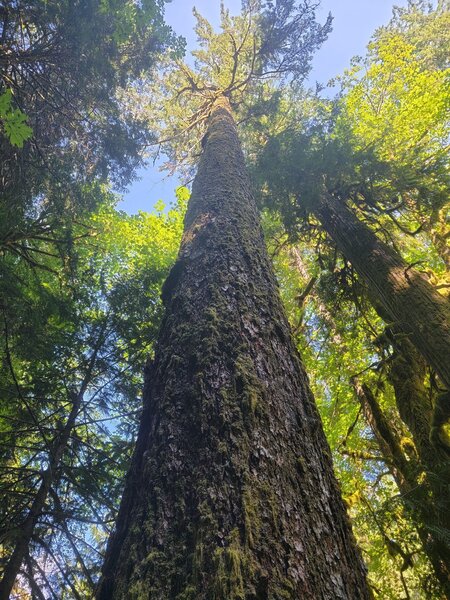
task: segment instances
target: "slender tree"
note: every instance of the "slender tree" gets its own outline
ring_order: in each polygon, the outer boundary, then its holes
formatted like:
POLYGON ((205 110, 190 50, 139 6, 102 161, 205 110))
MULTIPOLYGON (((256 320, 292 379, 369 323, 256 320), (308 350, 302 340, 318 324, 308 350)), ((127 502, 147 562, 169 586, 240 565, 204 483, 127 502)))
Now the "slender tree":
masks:
POLYGON ((115 533, 109 548, 97 598, 137 598, 144 593, 155 598, 215 599, 297 597, 326 598, 370 598, 370 594, 333 474, 329 451, 303 368, 292 342, 265 247, 228 99, 220 95, 213 104, 203 154, 193 186, 179 257, 162 290, 166 311, 154 362, 146 379, 144 412, 132 466, 128 477, 115 533))
MULTIPOLYGON (((328 247, 331 256, 325 256, 326 248, 321 249, 321 277, 313 276, 317 270, 294 249, 288 248, 290 268, 285 276, 292 277, 292 266, 297 270, 302 292, 294 297, 297 302, 314 302, 314 312, 300 308, 299 314, 306 312, 305 321, 296 331, 311 338, 312 350, 305 354, 308 373, 316 373, 315 381, 327 387, 326 396, 330 401, 322 399, 320 405, 327 421, 331 420, 326 429, 331 446, 337 455, 342 454, 360 462, 355 466, 361 474, 361 460, 370 463, 368 480, 376 481, 373 466, 381 456, 398 487, 400 505, 404 507, 403 513, 415 528, 419 536, 423 553, 428 556, 443 590, 448 584, 448 549, 446 538, 450 529, 448 521, 449 508, 447 491, 448 463, 446 452, 433 446, 429 438, 432 412, 433 391, 427 385, 429 368, 411 342, 397 329, 386 328, 377 336, 377 330, 385 313, 379 309, 379 319, 371 307, 364 288, 347 263, 328 247), (353 382, 353 394, 358 398, 361 408, 356 414, 351 404, 352 398, 345 401, 347 377, 353 382), (374 436, 367 435, 367 426, 357 427, 362 415, 374 436), (328 333, 324 336, 317 333, 323 326, 328 333), (357 380, 364 374, 366 381, 361 385, 357 380), (314 321, 310 332, 308 322, 312 317, 314 321), (322 377, 317 363, 322 363, 322 377), (362 362, 357 362, 356 356, 361 356, 362 362), (346 421, 344 429, 338 424, 346 421), (353 307, 352 317, 347 313, 353 307), (356 372, 360 375, 356 378, 352 375, 356 372), (315 279, 315 288, 310 288, 315 279), (336 421, 337 413, 342 414, 336 421)), ((392 507, 386 503, 385 514, 392 514, 392 507)), ((290 318, 296 323, 292 308, 290 303, 290 318)), ((409 560, 405 568, 411 569, 413 563, 409 560)), ((344 468, 356 468, 347 462, 344 468)), ((423 590, 429 584, 422 580, 423 590)), ((285 282, 281 289, 291 287, 285 282)), ((380 493, 374 490, 369 496, 380 493)), ((354 488, 350 494, 358 494, 354 488)))
MULTIPOLYGON (((108 177, 120 185, 128 181, 142 158, 142 146, 150 137, 150 132, 128 116, 124 118, 117 92, 129 81, 151 70, 162 50, 179 44, 163 21, 163 4, 157 0, 140 3, 127 0, 74 0, 57 2, 14 0, 0 2, 0 352, 2 443, 0 534, 2 544, 0 598, 7 598, 20 571, 32 587, 34 577, 52 595, 60 582, 49 570, 57 565, 67 586, 77 595, 74 583, 81 569, 86 587, 93 586, 91 571, 102 535, 92 544, 80 541, 85 552, 78 551, 74 538, 88 521, 107 528, 103 520, 108 509, 115 510, 103 484, 112 482, 112 466, 121 464, 104 451, 103 425, 94 425, 102 412, 112 408, 111 385, 122 369, 122 389, 117 385, 118 396, 130 381, 121 359, 120 320, 127 315, 131 322, 132 300, 121 308, 117 300, 130 281, 117 285, 109 280, 109 291, 102 286, 111 274, 111 256, 104 277, 95 278, 93 259, 85 247, 88 237, 98 234, 91 214, 96 207, 109 205, 105 191, 108 177), (84 497, 79 510, 67 509, 66 498, 84 497), (39 569, 44 556, 53 566, 39 569), (92 474, 103 460, 95 481, 92 474), (75 554, 72 571, 66 567, 75 554), (86 422, 83 434, 80 422, 86 422)), ((124 336, 138 348, 138 335, 124 336)))
MULTIPOLYGON (((403 258, 396 247, 383 240, 369 225, 363 208, 370 209, 375 186, 369 178, 372 174, 366 173, 369 182, 348 183, 340 172, 342 161, 356 159, 340 148, 336 149, 333 145, 317 148, 318 142, 314 135, 302 137, 292 140, 292 132, 288 132, 280 138, 272 140, 265 148, 258 168, 270 191, 270 202, 282 211, 288 227, 298 231, 299 223, 304 222, 306 213, 312 213, 339 250, 352 265, 366 286, 373 304, 382 308, 383 316, 387 323, 402 335, 406 335, 439 376, 445 390, 450 387, 450 367, 447 358, 450 353, 450 307, 447 300, 414 265, 403 258), (285 158, 285 163, 275 166, 273 161, 281 153, 285 158)), ((429 434, 436 445, 446 448, 449 443, 444 429, 450 415, 449 391, 442 393, 437 399, 429 434)))
POLYGON ((376 398, 369 386, 362 384, 356 378, 352 381, 357 396, 360 402, 366 420, 373 432, 409 511, 414 513, 413 519, 425 553, 428 555, 436 576, 441 585, 446 598, 450 598, 450 590, 449 581, 450 565, 448 557, 448 548, 440 533, 448 529, 447 516, 443 512, 443 523, 436 515, 436 511, 433 505, 436 499, 428 497, 433 488, 429 481, 422 481, 420 465, 413 459, 408 459, 396 435, 382 411, 376 398))
POLYGON ((53 440, 48 452, 48 465, 41 475, 41 482, 36 492, 32 503, 20 527, 20 531, 15 534, 16 542, 12 553, 4 569, 3 577, 0 583, 0 600, 7 600, 10 596, 15 580, 18 575, 21 565, 29 554, 31 541, 34 534, 36 525, 43 512, 53 485, 60 469, 63 455, 67 451, 70 438, 73 432, 84 401, 86 402, 85 395, 91 381, 93 369, 96 365, 98 352, 104 342, 105 329, 103 325, 92 353, 89 358, 85 376, 78 390, 70 396, 71 408, 66 420, 61 430, 53 440))

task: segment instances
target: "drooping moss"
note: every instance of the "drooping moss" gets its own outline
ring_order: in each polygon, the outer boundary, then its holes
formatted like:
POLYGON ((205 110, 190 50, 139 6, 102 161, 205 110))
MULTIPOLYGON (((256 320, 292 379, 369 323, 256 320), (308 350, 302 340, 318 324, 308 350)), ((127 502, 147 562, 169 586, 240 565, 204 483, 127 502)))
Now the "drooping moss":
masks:
POLYGON ((240 543, 240 535, 238 529, 233 529, 229 536, 225 547, 221 548, 217 548, 214 554, 215 576, 213 591, 213 600, 245 600, 245 592, 244 579, 247 575, 248 564, 249 560, 245 550, 240 543))
POLYGON ((245 543, 251 548, 254 544, 255 540, 259 535, 261 525, 260 520, 260 516, 259 499, 257 495, 255 495, 255 490, 251 490, 247 487, 244 491, 242 500, 243 506, 245 530, 245 543))

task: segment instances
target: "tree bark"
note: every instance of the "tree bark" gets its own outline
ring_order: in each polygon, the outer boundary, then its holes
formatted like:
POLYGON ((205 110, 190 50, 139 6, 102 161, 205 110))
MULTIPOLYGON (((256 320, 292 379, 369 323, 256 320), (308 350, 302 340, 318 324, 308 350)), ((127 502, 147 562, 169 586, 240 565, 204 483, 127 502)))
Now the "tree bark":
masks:
POLYGON ((439 473, 443 474, 443 469, 448 463, 448 455, 444 450, 434 447, 430 439, 432 424, 433 404, 424 383, 426 375, 426 362, 409 340, 392 334, 392 342, 394 353, 392 359, 387 365, 387 376, 395 391, 396 404, 401 418, 410 431, 421 462, 426 470, 437 475, 439 473))
POLYGON ((294 346, 268 258, 237 134, 226 97, 215 100, 185 223, 185 230, 178 259, 162 289, 166 310, 153 363, 144 389, 144 410, 135 453, 127 479, 115 533, 111 538, 97 596, 98 600, 150 598, 154 600, 262 600, 287 598, 366 599, 371 597, 332 468, 330 454, 302 365, 294 346))
POLYGON ((378 443, 378 445, 385 459, 391 473, 397 485, 402 493, 409 493, 416 483, 415 479, 412 475, 412 470, 397 438, 384 414, 381 409, 376 398, 368 386, 359 382, 357 378, 352 378, 352 384, 353 388, 360 403, 365 420, 371 429, 378 443))
POLYGON ((426 372, 426 364, 409 340, 400 338, 395 341, 396 350, 393 358, 388 367, 388 377, 394 389, 397 407, 400 415, 412 435, 420 463, 419 471, 425 470, 419 476, 413 495, 416 511, 420 513, 424 524, 428 532, 426 552, 432 561, 436 574, 445 588, 448 598, 450 598, 450 547, 446 542, 450 537, 450 466, 448 455, 443 449, 432 444, 430 438, 432 405, 424 384, 426 372))
POLYGON ((437 373, 446 388, 450 390, 450 307, 447 300, 437 292, 424 276, 406 263, 395 251, 382 241, 342 203, 330 196, 324 196, 315 211, 323 227, 368 286, 369 293, 375 301, 380 303, 395 325, 407 336, 437 373))

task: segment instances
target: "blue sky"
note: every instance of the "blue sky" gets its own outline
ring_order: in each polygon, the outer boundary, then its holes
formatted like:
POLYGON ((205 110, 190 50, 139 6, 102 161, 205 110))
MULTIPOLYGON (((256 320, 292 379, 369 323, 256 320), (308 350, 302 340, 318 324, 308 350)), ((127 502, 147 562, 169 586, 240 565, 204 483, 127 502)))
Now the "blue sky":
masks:
MULTIPOLYGON (((388 22, 391 16, 393 4, 403 6, 407 4, 407 0, 334 0, 322 0, 321 5, 317 11, 318 20, 324 21, 330 11, 333 16, 333 30, 328 39, 314 57, 309 83, 314 86, 316 81, 324 84, 349 66, 351 58, 356 55, 363 55, 369 39, 376 28, 388 22)), ((118 207, 129 213, 135 213, 139 210, 149 211, 157 200, 161 199, 166 203, 170 203, 174 197, 174 189, 179 183, 176 177, 168 177, 155 166, 150 165, 139 172, 139 179, 130 185, 118 207)), ((188 51, 195 46, 195 37, 193 33, 194 19, 192 12, 193 6, 213 24, 218 24, 220 8, 220 0, 198 0, 194 3, 189 0, 172 0, 166 7, 166 21, 176 33, 186 38, 188 51)), ((225 0, 225 5, 234 14, 239 12, 242 0, 225 0)))

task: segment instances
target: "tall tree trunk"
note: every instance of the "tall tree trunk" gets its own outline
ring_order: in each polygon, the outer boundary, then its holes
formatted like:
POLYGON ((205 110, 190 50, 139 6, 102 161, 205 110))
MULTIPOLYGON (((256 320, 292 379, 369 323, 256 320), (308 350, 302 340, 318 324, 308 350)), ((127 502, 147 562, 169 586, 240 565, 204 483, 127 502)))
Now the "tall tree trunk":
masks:
POLYGON ((435 447, 430 441, 432 406, 424 382, 426 371, 425 361, 408 339, 397 338, 394 342, 396 349, 394 356, 388 367, 388 378, 394 388, 397 407, 400 415, 412 435, 423 471, 414 492, 414 501, 428 531, 428 555, 433 557, 433 563, 438 570, 437 574, 446 586, 447 596, 450 597, 450 548, 447 542, 450 538, 450 464, 447 453, 441 447, 435 447))
POLYGON ((217 98, 212 110, 203 154, 194 184, 179 256, 162 291, 166 309, 155 357, 144 391, 144 410, 136 449, 123 497, 115 533, 110 542, 97 596, 98 600, 150 598, 154 600, 257 600, 281 598, 365 599, 371 596, 334 476, 329 451, 303 368, 294 346, 267 255, 243 157, 227 98, 217 98))
MULTIPOLYGON (((450 599, 450 565, 448 547, 440 534, 439 529, 445 530, 445 525, 436 514, 436 507, 433 499, 430 500, 429 493, 431 487, 429 479, 423 480, 420 466, 412 459, 408 460, 395 433, 379 405, 377 400, 369 387, 354 378, 352 382, 356 395, 361 405, 365 419, 373 432, 390 471, 399 489, 403 500, 418 533, 424 553, 428 556, 436 577, 441 585, 446 597, 450 599)), ((443 518, 447 519, 444 513, 443 518)))
POLYGON ((363 415, 367 423, 371 429, 378 443, 380 449, 392 475, 399 488, 402 493, 409 493, 416 483, 411 466, 408 461, 396 436, 370 388, 365 383, 361 384, 357 378, 352 378, 352 385, 362 408, 363 415))
POLYGON ((344 255, 351 263, 368 286, 369 293, 375 301, 380 303, 395 325, 405 333, 437 373, 446 387, 450 390, 450 306, 447 300, 438 293, 422 274, 409 266, 395 251, 382 241, 341 202, 330 196, 324 196, 315 211, 322 225, 344 255))
MULTIPOLYGON (((425 505, 433 505, 428 523, 432 523, 442 531, 441 539, 444 549, 442 553, 450 555, 450 549, 444 541, 450 539, 450 498, 448 492, 450 488, 450 464, 447 446, 438 437, 437 444, 433 439, 433 416, 433 406, 438 400, 430 398, 430 392, 426 387, 427 365, 425 360, 408 338, 403 335, 397 326, 385 327, 385 334, 379 338, 394 349, 390 360, 386 362, 386 375, 394 390, 396 403, 400 417, 412 436, 420 464, 419 469, 426 474, 426 478, 422 477, 422 484, 426 484, 427 490, 423 497, 425 505)), ((379 316, 386 321, 388 317, 383 309, 375 304, 379 316)))

